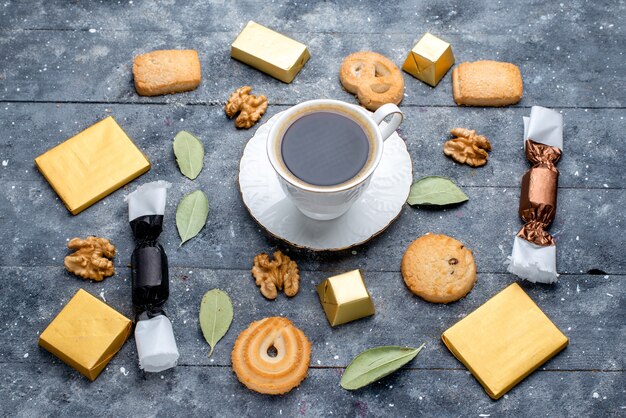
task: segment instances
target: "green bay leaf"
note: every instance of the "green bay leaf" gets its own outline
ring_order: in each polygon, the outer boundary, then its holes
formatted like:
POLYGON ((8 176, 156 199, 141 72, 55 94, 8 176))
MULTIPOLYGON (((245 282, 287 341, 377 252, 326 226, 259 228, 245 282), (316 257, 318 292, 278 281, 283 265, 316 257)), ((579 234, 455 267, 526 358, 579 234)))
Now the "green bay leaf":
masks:
POLYGON ((407 201, 410 205, 433 205, 440 206, 460 203, 469 200, 468 196, 451 180, 445 177, 435 176, 426 176, 418 180, 411 186, 409 195, 407 201))
POLYGON ((202 143, 194 136, 188 132, 184 131, 180 131, 174 138, 173 145, 174 152, 180 170, 183 175, 193 180, 198 176, 203 167, 204 153, 204 148, 202 143))
POLYGON ((424 346, 423 343, 419 348, 415 348, 396 346, 382 346, 369 349, 359 354, 350 364, 343 373, 340 383, 341 387, 348 390, 355 390, 374 382, 394 372, 417 356, 424 346))
POLYGON ((229 328, 233 319, 233 308, 231 300, 227 293, 218 289, 212 289, 203 296, 200 307, 199 320, 201 329, 204 337, 210 347, 209 357, 211 356, 217 343, 225 335, 229 328))
POLYGON ((205 224, 208 216, 209 208, 208 200, 205 194, 201 190, 197 190, 185 196, 181 200, 178 205, 176 213, 176 224, 181 240, 181 245, 198 234, 205 224))

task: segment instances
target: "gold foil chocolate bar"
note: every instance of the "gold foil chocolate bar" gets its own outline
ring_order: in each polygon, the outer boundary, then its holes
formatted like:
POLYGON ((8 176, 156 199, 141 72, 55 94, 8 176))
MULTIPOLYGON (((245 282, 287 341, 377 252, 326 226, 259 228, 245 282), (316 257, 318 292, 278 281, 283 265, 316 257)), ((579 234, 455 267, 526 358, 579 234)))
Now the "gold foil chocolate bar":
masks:
POLYGON ((254 22, 250 21, 231 45, 231 57, 245 63, 286 83, 290 83, 308 60, 310 56, 307 47, 303 44, 254 22))
POLYGON ((513 283, 443 333, 442 340, 446 346, 460 362, 464 364, 480 383, 491 398, 496 399, 501 397, 518 383, 548 360, 554 356, 568 345, 568 339, 540 309, 517 283, 513 283))
POLYGON ((523 175, 519 207, 519 215, 525 223, 515 238, 509 264, 508 271, 532 282, 551 283, 556 282, 558 275, 556 269, 556 247, 554 239, 546 230, 555 218, 557 203, 558 172, 556 165, 561 156, 563 145, 563 123, 561 113, 538 106, 531 108, 531 116, 524 119, 525 128, 524 141, 526 157, 533 166, 523 175))
POLYGON ((358 269, 346 273, 328 278, 317 287, 317 291, 324 311, 331 326, 335 326, 368 316, 373 315, 375 312, 373 303, 360 273, 358 269))
POLYGON ((455 59, 450 44, 427 32, 418 42, 409 53, 402 67, 403 70, 415 77, 431 86, 435 87, 454 63, 455 59))
POLYGON ((143 153, 134 144, 112 117, 107 117, 36 158, 35 163, 39 170, 62 200, 69 211, 75 215, 150 169, 150 163, 143 153))
POLYGON ((91 380, 95 380, 111 359, 121 348, 131 332, 131 321, 103 302, 80 288, 61 311, 41 334, 39 338, 38 344, 91 380))

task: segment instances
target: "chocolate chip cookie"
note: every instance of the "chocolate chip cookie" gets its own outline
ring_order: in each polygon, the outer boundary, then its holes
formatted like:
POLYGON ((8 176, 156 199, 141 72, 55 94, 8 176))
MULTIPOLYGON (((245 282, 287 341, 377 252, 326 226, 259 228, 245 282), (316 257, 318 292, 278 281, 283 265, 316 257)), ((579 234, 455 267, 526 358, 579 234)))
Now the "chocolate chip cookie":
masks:
POLYGON ((472 252, 456 239, 444 235, 426 234, 409 245, 402 259, 401 269, 404 280, 411 292, 430 302, 437 303, 447 303, 455 301, 465 296, 473 287, 476 281, 476 267, 472 252))

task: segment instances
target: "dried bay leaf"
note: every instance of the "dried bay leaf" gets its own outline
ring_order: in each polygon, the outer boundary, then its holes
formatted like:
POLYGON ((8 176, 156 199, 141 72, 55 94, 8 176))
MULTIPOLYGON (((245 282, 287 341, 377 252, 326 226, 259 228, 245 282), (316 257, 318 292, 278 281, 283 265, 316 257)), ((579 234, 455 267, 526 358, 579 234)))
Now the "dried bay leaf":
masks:
POLYGON ((340 383, 341 387, 348 390, 355 390, 374 382, 394 372, 417 356, 419 352, 423 349, 424 343, 418 348, 413 348, 397 346, 382 346, 369 349, 359 354, 350 364, 343 373, 340 383))
POLYGON ((411 187, 407 202, 411 205, 432 205, 441 206, 464 202, 469 200, 468 196, 451 180, 447 178, 438 176, 426 176, 416 181, 411 187))
POLYGON ((201 329, 205 339, 210 346, 209 358, 212 354, 215 346, 220 339, 225 335, 229 328, 233 319, 233 308, 231 300, 227 293, 218 289, 212 289, 203 296, 200 307, 199 320, 201 329))
POLYGON ((184 131, 180 131, 174 138, 173 145, 174 152, 180 170, 182 174, 192 180, 196 178, 202 170, 204 155, 204 148, 202 143, 194 136, 188 132, 184 131))
POLYGON ((196 190, 183 197, 178 205, 176 213, 176 224, 181 240, 180 246, 187 241, 197 235, 204 226, 208 217, 209 207, 208 200, 205 194, 200 190, 196 190))

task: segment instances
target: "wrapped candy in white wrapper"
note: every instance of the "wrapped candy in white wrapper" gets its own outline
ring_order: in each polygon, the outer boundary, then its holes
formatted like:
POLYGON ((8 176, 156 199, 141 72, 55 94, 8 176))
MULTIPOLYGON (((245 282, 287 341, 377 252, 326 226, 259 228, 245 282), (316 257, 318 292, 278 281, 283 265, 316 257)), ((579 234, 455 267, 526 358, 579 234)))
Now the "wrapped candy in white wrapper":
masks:
MULTIPOLYGON (((516 235, 514 241, 512 253, 508 258, 508 271, 517 276, 532 282, 547 283, 553 283, 557 281, 558 275, 556 268, 556 246, 539 246, 516 235)), ((535 142, 563 149, 563 120, 561 114, 553 110, 538 106, 532 106, 530 117, 523 117, 524 127, 524 146, 526 146, 526 140, 530 139, 535 142)))
POLYGON ((534 283, 553 283, 557 281, 558 275, 556 271, 556 246, 539 246, 520 237, 515 236, 512 253, 509 259, 508 271, 513 274, 534 283))
POLYGON ((156 181, 141 185, 134 191, 128 195, 124 199, 129 204, 129 222, 141 216, 152 215, 163 215, 165 210, 166 200, 166 190, 171 187, 171 183, 164 181, 156 181))
POLYGON ((162 309, 169 295, 169 278, 167 258, 164 248, 156 241, 162 231, 163 216, 165 211, 167 190, 172 185, 164 181, 154 181, 140 186, 125 199, 128 203, 130 224, 137 244, 131 258, 131 271, 133 304, 139 317, 135 330, 135 337, 140 368, 148 372, 159 372, 176 366, 179 354, 170 320, 165 315, 162 309))
POLYGON ((553 110, 538 106, 531 107, 531 113, 530 117, 523 117, 524 125, 524 147, 527 139, 547 145, 556 147, 563 151, 563 120, 561 114, 553 110))
POLYGON ((139 361, 139 367, 147 372, 159 372, 173 367, 177 365, 179 354, 170 320, 164 315, 159 315, 152 318, 138 321, 135 330, 135 337, 139 361))

